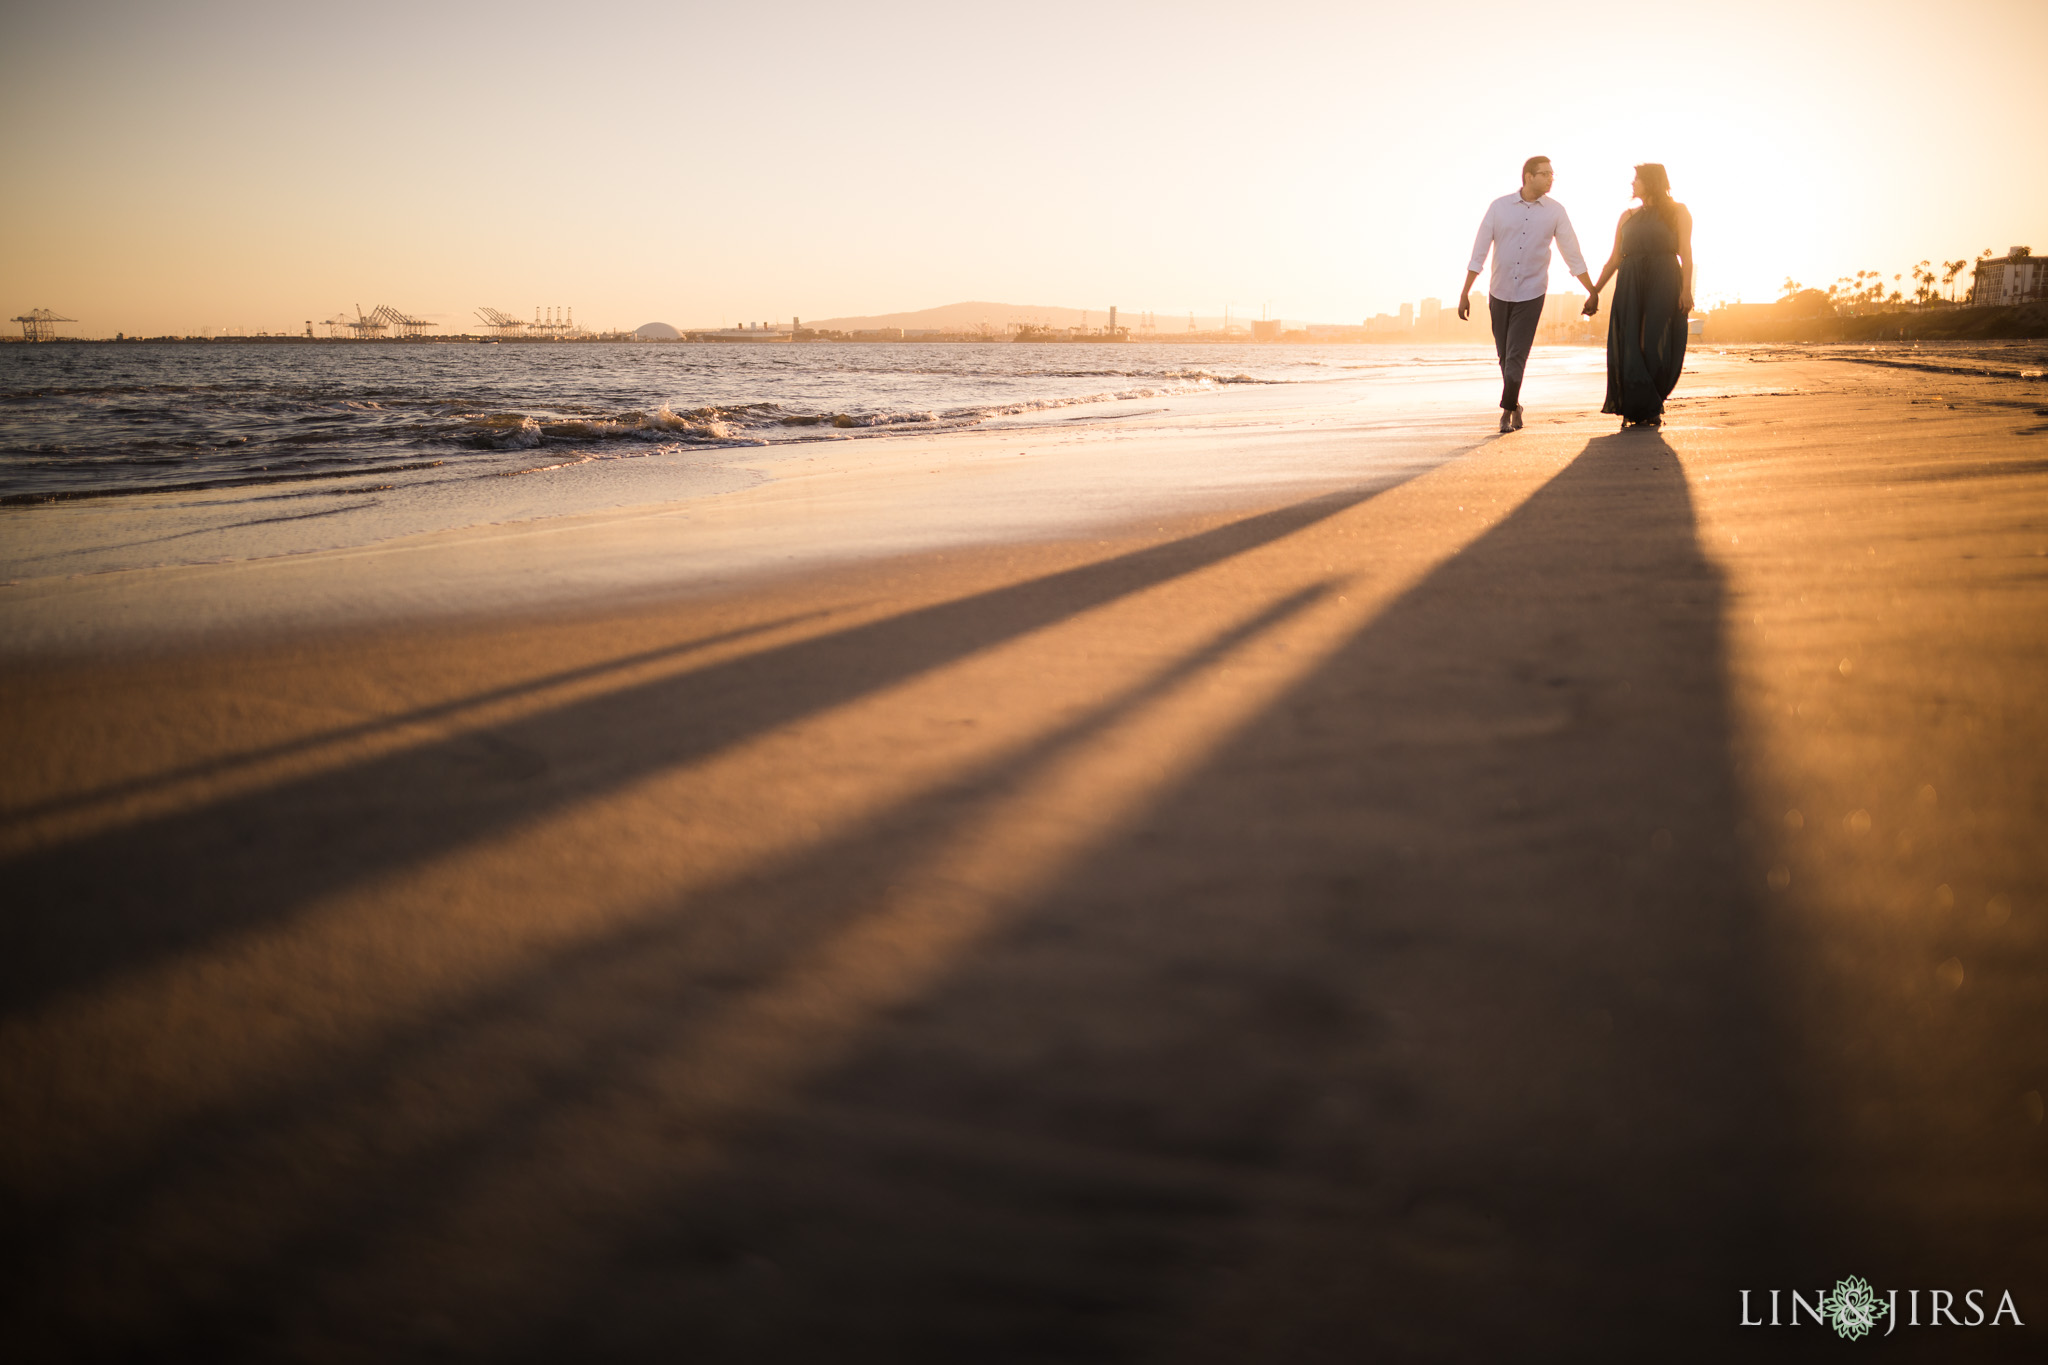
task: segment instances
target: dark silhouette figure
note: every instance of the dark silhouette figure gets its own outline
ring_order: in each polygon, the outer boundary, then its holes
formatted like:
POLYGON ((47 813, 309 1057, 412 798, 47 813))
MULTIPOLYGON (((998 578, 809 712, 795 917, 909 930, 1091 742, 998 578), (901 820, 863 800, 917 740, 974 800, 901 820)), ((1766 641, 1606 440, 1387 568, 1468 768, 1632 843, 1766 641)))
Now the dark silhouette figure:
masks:
POLYGON ((1618 273, 1609 327, 1607 392, 1603 412, 1621 416, 1624 424, 1660 425, 1664 403, 1682 371, 1687 340, 1687 320, 1693 304, 1692 218, 1687 208, 1671 199, 1665 169, 1655 162, 1637 166, 1631 192, 1643 203, 1624 212, 1618 224, 1615 247, 1585 308, 1590 315, 1597 306, 1599 289, 1618 273))

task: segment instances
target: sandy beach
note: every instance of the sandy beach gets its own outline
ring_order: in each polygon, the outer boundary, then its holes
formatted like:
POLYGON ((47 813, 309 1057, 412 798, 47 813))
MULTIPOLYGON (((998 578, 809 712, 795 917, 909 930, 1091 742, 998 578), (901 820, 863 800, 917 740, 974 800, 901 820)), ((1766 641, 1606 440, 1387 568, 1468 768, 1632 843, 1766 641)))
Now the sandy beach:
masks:
POLYGON ((1704 1359, 1811 1349, 1825 1328, 1744 1329, 1739 1295, 1830 1289, 1838 1276, 2014 1301, 2026 1330, 1898 1327, 1885 1345, 1914 1359, 2034 1358, 2048 1298, 2048 386, 1776 354, 1696 356, 1662 431, 1613 432, 1590 351, 1531 372, 1531 426, 1504 438, 1463 378, 1389 416, 1342 386, 1122 406, 947 436, 850 442, 710 495, 263 558, 120 569, 112 522, 46 518, 0 593, 6 915, 0 922, 0 1149, 10 1358, 847 1360, 851 1361, 1704 1359))

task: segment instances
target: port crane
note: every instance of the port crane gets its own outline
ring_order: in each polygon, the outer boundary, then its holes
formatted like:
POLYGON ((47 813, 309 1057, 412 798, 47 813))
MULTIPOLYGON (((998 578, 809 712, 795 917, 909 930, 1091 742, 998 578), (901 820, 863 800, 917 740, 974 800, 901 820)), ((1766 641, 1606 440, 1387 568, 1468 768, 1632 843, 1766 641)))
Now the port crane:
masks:
POLYGON ((24 341, 33 342, 52 340, 57 338, 56 324, 77 321, 58 315, 52 309, 38 308, 10 320, 22 324, 24 341))
POLYGON ((491 307, 483 307, 475 310, 475 315, 487 326, 494 336, 505 338, 517 337, 524 334, 526 325, 522 320, 491 307))
POLYGON ((537 306, 535 320, 529 326, 530 331, 544 336, 558 338, 577 334, 577 328, 573 321, 573 308, 549 308, 545 310, 545 320, 543 320, 543 310, 537 306))
POLYGON ((439 324, 405 314, 380 303, 370 316, 393 330, 396 336, 414 340, 425 335, 425 330, 439 324))

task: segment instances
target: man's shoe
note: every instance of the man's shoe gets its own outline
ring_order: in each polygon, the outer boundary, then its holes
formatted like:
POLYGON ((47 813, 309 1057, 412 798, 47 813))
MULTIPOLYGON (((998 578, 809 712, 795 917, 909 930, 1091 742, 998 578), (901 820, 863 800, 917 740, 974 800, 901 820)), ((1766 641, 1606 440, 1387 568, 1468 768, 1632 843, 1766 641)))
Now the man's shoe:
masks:
POLYGON ((1500 434, 1507 434, 1512 430, 1513 414, 1508 410, 1503 410, 1501 414, 1499 429, 1500 434))
POLYGON ((1511 430, 1520 430, 1524 426, 1523 407, 1518 404, 1512 410, 1512 417, 1511 430))

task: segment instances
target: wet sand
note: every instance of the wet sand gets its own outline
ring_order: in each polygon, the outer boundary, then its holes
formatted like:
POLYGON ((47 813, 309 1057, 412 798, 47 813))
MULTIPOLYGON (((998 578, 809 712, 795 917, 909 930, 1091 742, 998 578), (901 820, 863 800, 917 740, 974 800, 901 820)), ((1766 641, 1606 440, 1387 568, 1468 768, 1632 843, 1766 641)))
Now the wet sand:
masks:
MULTIPOLYGON (((578 592, 644 516, 577 528, 441 539, 427 549, 448 572, 556 585, 459 611, 421 610, 349 556, 38 584, 0 601, 9 641, 0 1105, 10 1355, 779 1360, 1721 1358, 1811 1350, 1827 1328, 1739 1328, 1740 1290, 1820 1290, 1853 1273, 1882 1288, 2011 1291, 2026 1329, 1900 1328, 1886 1346, 1917 1359, 2029 1356, 2048 1309, 2048 853, 2048 704, 2048 393, 2027 384, 1816 362, 1710 361, 1688 380, 1664 432, 1616 434, 1577 387, 1524 433, 1488 440, 1483 414, 1347 481, 1311 473, 1166 506, 1146 520, 865 550, 798 573, 765 566, 578 592)), ((1142 439, 1314 443, 1357 439, 1337 423, 1142 439)), ((922 478, 911 442, 850 503, 922 478)), ((730 495, 787 508, 796 487, 730 495)))

